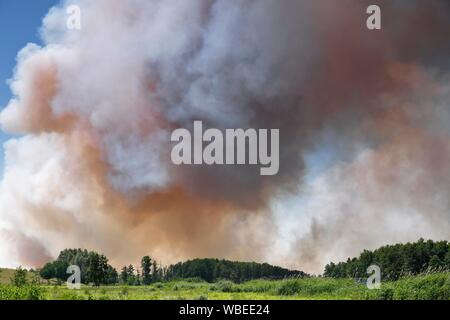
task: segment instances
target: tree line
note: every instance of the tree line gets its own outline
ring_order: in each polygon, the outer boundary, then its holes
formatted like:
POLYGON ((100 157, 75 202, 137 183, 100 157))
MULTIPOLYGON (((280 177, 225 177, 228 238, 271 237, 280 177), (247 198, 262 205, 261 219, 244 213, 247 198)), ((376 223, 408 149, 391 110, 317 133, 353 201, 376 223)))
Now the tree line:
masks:
POLYGON ((304 277, 308 275, 301 271, 287 269, 277 266, 273 266, 266 263, 246 262, 242 262, 214 259, 195 259, 169 266, 166 271, 166 279, 189 278, 200 278, 208 282, 214 282, 221 279, 231 280, 235 282, 241 282, 250 280, 263 278, 270 279, 281 279, 291 277, 304 277))
POLYGON ((121 270, 119 281, 120 283, 130 285, 147 285, 164 280, 165 280, 165 269, 154 259, 148 256, 144 256, 141 260, 140 270, 138 266, 136 268, 132 265, 124 266, 121 270))
POLYGON ((383 246, 373 251, 364 250, 357 258, 348 258, 346 262, 341 262, 336 264, 332 262, 325 267, 324 276, 328 277, 339 278, 351 277, 354 278, 362 278, 367 277, 367 268, 371 265, 379 265, 384 279, 392 280, 396 280, 403 276, 410 275, 415 275, 427 272, 440 271, 450 271, 450 243, 446 241, 435 241, 421 239, 414 243, 399 244, 383 246))
POLYGON ((177 279, 198 278, 208 282, 213 282, 220 279, 231 280, 235 282, 240 282, 258 278, 277 279, 292 277, 303 277, 308 275, 302 271, 290 270, 264 263, 242 262, 214 259, 196 259, 178 263, 167 267, 161 266, 157 261, 149 256, 144 256, 141 260, 140 266, 127 265, 121 268, 120 273, 109 264, 107 257, 96 252, 79 249, 66 249, 61 252, 56 260, 48 263, 38 271, 42 279, 56 279, 61 282, 66 281, 69 276, 66 269, 71 265, 79 266, 81 273, 81 283, 86 284, 92 283, 97 286, 102 285, 120 284, 131 285, 148 285, 156 282, 177 279))
POLYGON ((154 282, 160 281, 164 279, 164 269, 158 265, 157 261, 152 259, 148 256, 142 257, 140 268, 132 265, 124 266, 119 274, 116 269, 109 264, 109 260, 106 256, 93 251, 89 251, 81 249, 66 249, 61 251, 57 259, 44 265, 39 271, 40 276, 45 280, 55 279, 61 282, 67 280, 70 275, 67 272, 68 266, 75 265, 80 268, 81 283, 86 284, 91 283, 96 286, 103 285, 110 285, 119 283, 129 285, 147 285, 154 282))
MULTIPOLYGON (((38 271, 43 279, 56 279, 60 281, 66 281, 68 277, 67 268, 71 265, 76 265, 80 267, 81 275, 81 282, 85 284, 104 285, 118 284, 133 285, 146 285, 157 282, 177 279, 196 278, 209 282, 214 282, 221 279, 239 282, 262 278, 269 279, 278 279, 309 276, 304 271, 291 270, 265 263, 231 261, 222 259, 195 259, 164 267, 156 260, 145 255, 138 266, 128 265, 121 268, 120 273, 110 265, 107 257, 96 252, 79 249, 66 249, 61 252, 56 260, 48 263, 38 271)), ((384 246, 374 251, 364 250, 359 257, 349 258, 344 262, 327 264, 323 276, 337 278, 367 278, 367 268, 371 265, 378 265, 381 269, 383 279, 396 280, 405 275, 415 275, 430 271, 450 271, 450 243, 446 241, 436 241, 421 239, 417 242, 384 246)))

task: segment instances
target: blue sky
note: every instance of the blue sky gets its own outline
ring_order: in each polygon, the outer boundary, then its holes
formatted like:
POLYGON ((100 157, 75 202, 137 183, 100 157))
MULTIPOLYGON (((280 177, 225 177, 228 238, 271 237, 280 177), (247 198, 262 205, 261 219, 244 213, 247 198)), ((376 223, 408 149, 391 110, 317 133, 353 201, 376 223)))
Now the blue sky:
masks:
MULTIPOLYGON (((39 28, 43 18, 51 7, 59 2, 59 0, 0 0, 0 108, 3 109, 7 104, 12 95, 6 80, 12 77, 14 68, 16 63, 16 56, 19 50, 24 47, 27 43, 32 42, 40 44, 39 33, 39 28)), ((6 134, 0 131, 0 172, 3 172, 3 163, 4 159, 3 144, 8 138, 6 134)))

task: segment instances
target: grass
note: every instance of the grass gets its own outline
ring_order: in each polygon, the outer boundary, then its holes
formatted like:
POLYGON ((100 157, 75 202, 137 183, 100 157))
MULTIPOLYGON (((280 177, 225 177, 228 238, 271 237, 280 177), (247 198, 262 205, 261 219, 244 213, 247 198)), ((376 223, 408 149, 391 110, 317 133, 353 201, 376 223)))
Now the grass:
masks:
POLYGON ((335 300, 350 299, 355 300, 372 299, 376 300, 380 299, 409 300, 415 299, 426 300, 450 300, 450 272, 406 277, 394 282, 384 282, 380 290, 368 290, 365 285, 349 279, 312 278, 280 280, 276 281, 266 280, 254 280, 239 284, 223 280, 212 284, 197 280, 182 280, 156 283, 149 286, 108 286, 100 287, 84 286, 79 290, 70 290, 64 286, 32 285, 19 288, 8 285, 0 285, 0 299, 38 299, 61 300, 248 300, 276 300, 280 299, 297 300, 303 300, 312 299, 316 300, 331 299, 335 300))

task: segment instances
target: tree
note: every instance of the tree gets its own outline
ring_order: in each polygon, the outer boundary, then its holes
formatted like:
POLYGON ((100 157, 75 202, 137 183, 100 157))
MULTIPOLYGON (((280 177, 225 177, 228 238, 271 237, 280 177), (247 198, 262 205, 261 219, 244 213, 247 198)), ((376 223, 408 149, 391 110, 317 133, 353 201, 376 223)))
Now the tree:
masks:
POLYGON ((129 267, 125 266, 121 269, 120 279, 123 284, 127 284, 128 282, 128 274, 129 276, 128 269, 128 268, 129 267))
POLYGON ((446 254, 444 260, 444 269, 449 270, 450 270, 450 249, 446 254))
POLYGON ((57 281, 66 281, 68 277, 67 268, 71 265, 75 265, 79 267, 81 272, 81 282, 86 284, 90 282, 94 283, 97 286, 103 284, 110 284, 117 283, 118 276, 116 270, 108 264, 108 260, 105 256, 95 252, 88 252, 87 250, 77 249, 66 249, 61 251, 56 260, 48 263, 41 268, 39 274, 40 272, 41 277, 48 280, 54 278, 59 280, 57 281))
POLYGON ((429 266, 430 271, 436 271, 440 270, 443 266, 443 262, 441 261, 437 255, 435 255, 430 259, 429 266))
POLYGON ((12 278, 11 279, 12 284, 15 286, 20 287, 24 286, 28 284, 27 277, 27 270, 22 268, 20 265, 15 271, 12 278))
POLYGON ((116 284, 118 281, 118 274, 116 270, 112 266, 108 265, 106 275, 106 284, 116 284))
POLYGON ((383 273, 383 278, 390 280, 396 280, 404 275, 413 275, 422 273, 427 271, 450 270, 450 243, 443 241, 434 242, 430 240, 419 239, 417 242, 413 243, 400 244, 383 246, 373 251, 365 251, 357 258, 348 259, 347 262, 331 263, 325 267, 324 276, 340 278, 347 277, 366 277, 366 270, 369 265, 374 264, 379 266, 383 273))
POLYGON ((60 279, 58 280, 64 281, 66 280, 68 276, 67 273, 67 268, 69 267, 69 263, 65 261, 62 261, 59 260, 55 261, 53 265, 54 265, 55 278, 60 279))
POLYGON ((135 276, 134 269, 133 265, 130 264, 127 269, 127 284, 130 285, 134 285, 135 283, 135 276))
POLYGON ((152 281, 155 282, 159 281, 159 270, 158 265, 156 260, 153 260, 152 267, 153 271, 152 269, 152 281))
POLYGON ((214 259, 196 259, 169 266, 165 272, 165 279, 168 280, 179 278, 200 278, 209 282, 213 282, 222 279, 235 281, 235 282, 261 278, 278 279, 282 279, 288 277, 304 277, 308 275, 301 271, 284 269, 280 267, 272 266, 268 264, 262 264, 251 262, 239 262, 214 259))
POLYGON ((136 274, 135 278, 134 285, 139 286, 141 285, 141 276, 139 268, 136 268, 136 274))
POLYGON ((88 271, 89 281, 93 283, 96 287, 106 283, 107 276, 108 270, 108 259, 104 255, 100 255, 94 252, 89 253, 88 267, 88 271))
POLYGON ((55 260, 54 262, 47 263, 40 271, 39 273, 41 277, 47 280, 53 279, 54 278, 60 280, 58 281, 63 281, 67 279, 67 274, 66 272, 69 265, 67 262, 59 260, 55 260))
POLYGON ((144 285, 148 285, 150 284, 152 280, 151 271, 152 265, 152 261, 150 257, 148 256, 144 256, 141 260, 142 277, 142 281, 144 285))
POLYGON ((54 266, 52 262, 45 264, 44 267, 41 268, 39 273, 42 278, 48 280, 49 280, 55 277, 55 273, 54 266))

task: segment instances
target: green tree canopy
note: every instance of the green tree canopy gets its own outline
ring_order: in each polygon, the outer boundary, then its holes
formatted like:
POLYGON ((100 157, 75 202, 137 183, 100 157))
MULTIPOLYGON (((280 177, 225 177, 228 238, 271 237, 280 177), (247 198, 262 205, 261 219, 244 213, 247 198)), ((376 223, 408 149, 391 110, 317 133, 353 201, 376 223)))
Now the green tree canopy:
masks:
POLYGON ((414 275, 429 271, 439 271, 450 270, 450 244, 446 241, 439 241, 435 242, 431 240, 426 241, 421 239, 414 243, 387 245, 373 251, 369 251, 365 250, 358 258, 349 259, 345 262, 341 262, 336 264, 332 262, 325 267, 324 276, 339 278, 350 277, 363 278, 367 276, 366 271, 370 265, 378 265, 381 269, 383 278, 392 280, 396 280, 404 275, 414 275))

